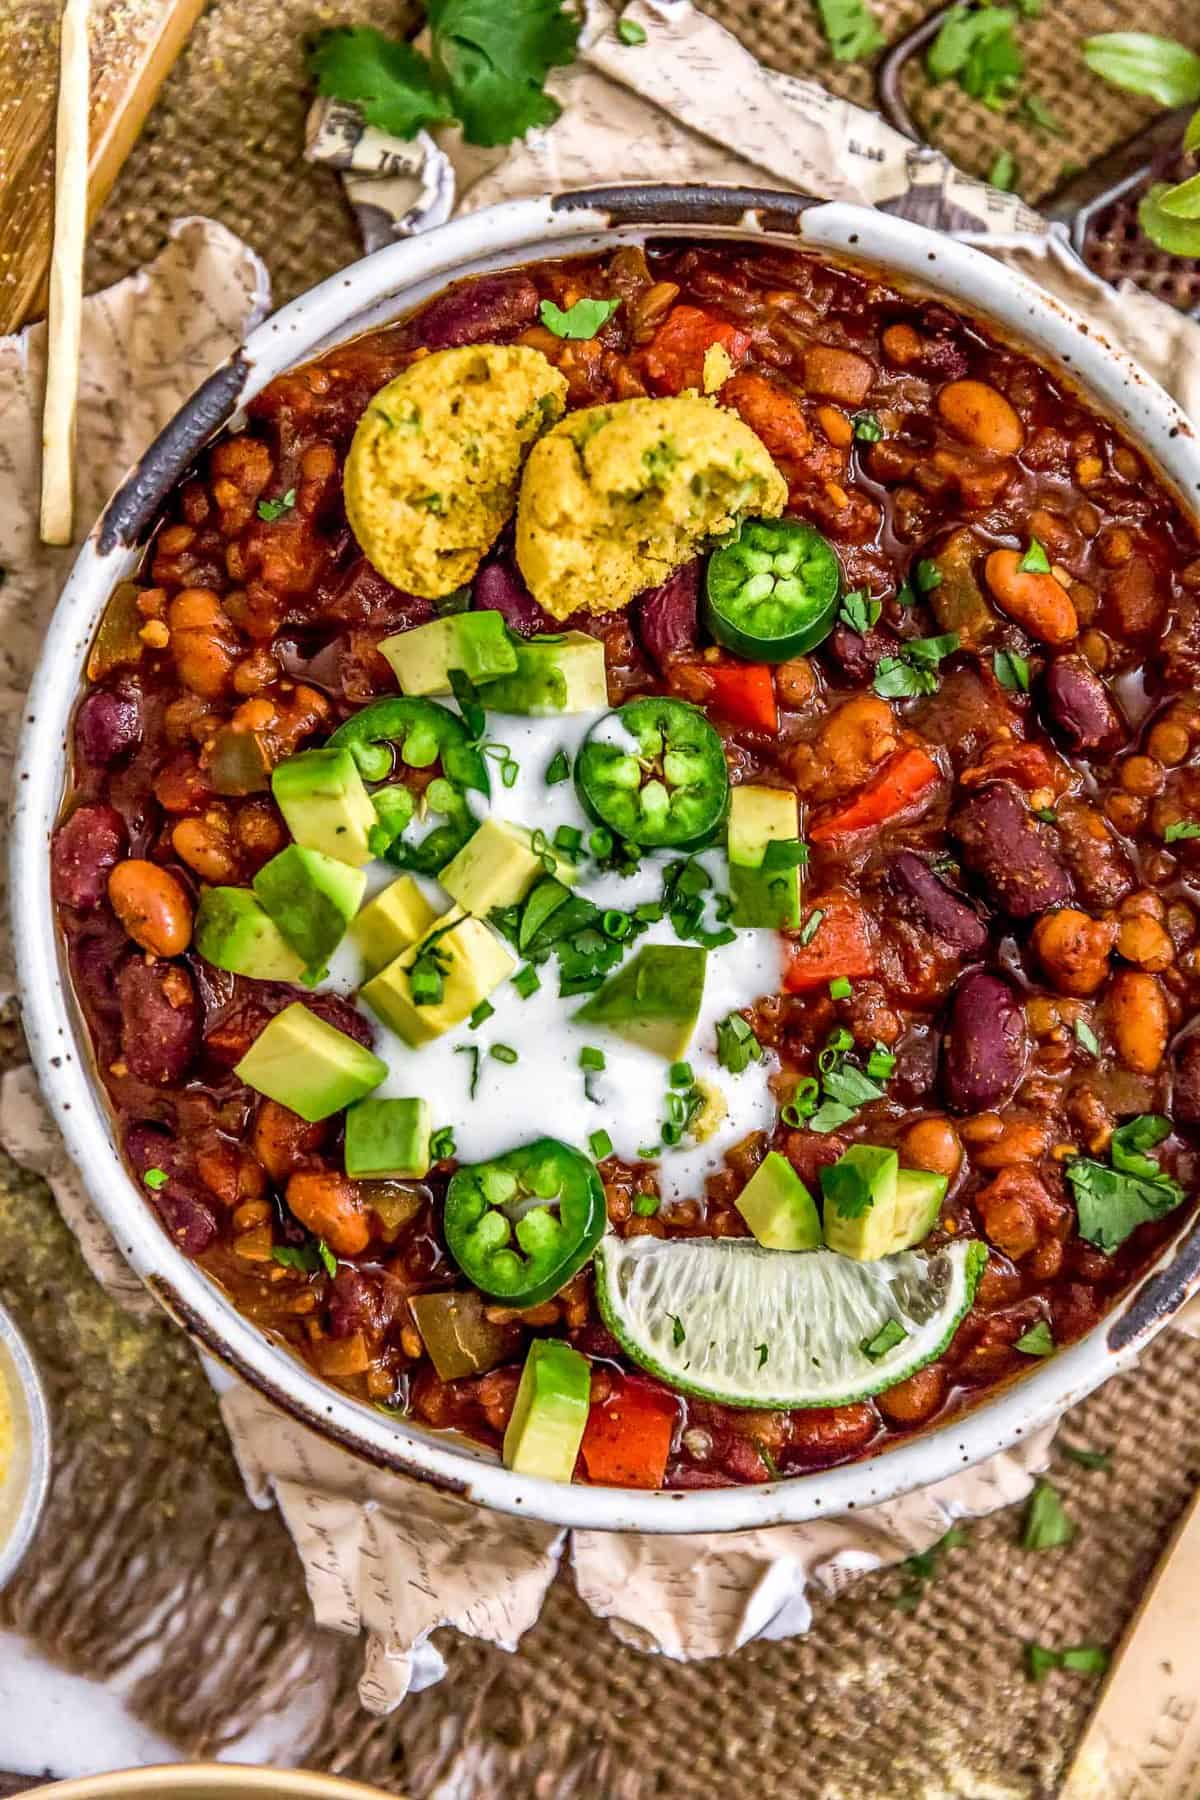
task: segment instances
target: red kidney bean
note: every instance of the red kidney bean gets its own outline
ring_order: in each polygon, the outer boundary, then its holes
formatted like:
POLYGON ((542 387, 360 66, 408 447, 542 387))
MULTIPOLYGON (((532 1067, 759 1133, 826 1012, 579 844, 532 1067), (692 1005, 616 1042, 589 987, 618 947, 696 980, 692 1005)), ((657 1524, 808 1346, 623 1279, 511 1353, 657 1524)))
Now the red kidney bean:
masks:
POLYGON ((51 852, 51 876, 53 897, 60 904, 79 909, 95 907, 105 898, 109 873, 126 853, 126 829, 122 818, 110 805, 96 804, 79 807, 54 834, 51 852))
POLYGON ((987 929, 971 906, 950 891, 921 858, 912 852, 903 851, 893 857, 889 866, 893 877, 936 935, 955 948, 969 954, 980 952, 987 941, 987 929))
POLYGON ((643 595, 637 603, 635 619, 637 633, 646 652, 661 670, 673 655, 692 649, 696 645, 700 562, 695 560, 679 568, 668 580, 643 595))
POLYGON ((837 625, 823 647, 823 652, 834 664, 839 673, 847 679, 856 682, 870 682, 880 661, 886 656, 895 654, 899 646, 894 638, 874 630, 859 634, 844 625, 837 625))
POLYGON ((71 965, 77 992, 89 1017, 110 1026, 119 1021, 120 1011, 116 982, 119 966, 128 946, 126 935, 113 915, 106 908, 92 914, 71 938, 70 947, 71 965))
POLYGON ((1015 989, 1004 978, 981 971, 970 972, 959 982, 952 996, 942 1050, 941 1077, 943 1094, 951 1110, 964 1113, 994 1109, 1011 1099, 1024 1073, 1029 1050, 1029 1043, 1023 1005, 1015 989))
POLYGON ((144 728, 142 689, 134 682, 126 680, 109 687, 99 687, 92 690, 80 705, 75 721, 75 737, 78 756, 86 764, 107 767, 129 755, 141 745, 144 728))
MULTIPOLYGON (((325 1022, 349 1036, 366 1049, 372 1049, 374 1042, 374 1033, 370 1024, 347 999, 331 992, 302 997, 302 1003, 325 1022)), ((297 997, 293 991, 285 989, 285 1004, 289 1004, 297 997)), ((275 1005, 274 1011, 281 1010, 275 1005)))
POLYGON ((121 1053, 131 1073, 147 1082, 162 1085, 180 1080, 192 1061, 200 1042, 200 1015, 193 980, 187 969, 179 964, 133 957, 123 966, 117 980, 122 1016, 121 1053))
POLYGON ((1200 1034, 1186 1039, 1178 1048, 1175 1055, 1174 1081, 1171 1114, 1176 1123, 1193 1128, 1200 1128, 1200 1034))
POLYGON ((1068 655, 1055 658, 1046 669, 1041 692, 1041 710, 1050 728, 1070 747, 1076 749, 1114 749, 1125 741, 1126 733, 1124 722, 1102 678, 1080 656, 1068 655))
POLYGON ((207 1248, 218 1234, 217 1216, 192 1173, 190 1156, 164 1127, 140 1120, 127 1129, 124 1142, 126 1156, 140 1178, 153 1168, 163 1171, 169 1179, 162 1186, 146 1190, 167 1232, 185 1254, 195 1256, 207 1248))
POLYGON ((521 273, 485 275, 461 282, 431 302, 401 330, 402 341, 438 350, 492 339, 524 329, 535 322, 539 309, 539 294, 533 280, 521 273))
POLYGON ((1032 818, 1011 787, 996 782, 981 789, 964 804, 950 822, 950 831, 958 838, 966 864, 985 884, 990 897, 1012 918, 1029 919, 1072 896, 1071 877, 1041 837, 1032 818))
POLYGON ((546 630, 558 630, 559 626, 531 595, 514 565, 504 556, 482 565, 476 576, 473 587, 474 604, 477 608, 498 611, 512 631, 525 638, 533 637, 546 630))

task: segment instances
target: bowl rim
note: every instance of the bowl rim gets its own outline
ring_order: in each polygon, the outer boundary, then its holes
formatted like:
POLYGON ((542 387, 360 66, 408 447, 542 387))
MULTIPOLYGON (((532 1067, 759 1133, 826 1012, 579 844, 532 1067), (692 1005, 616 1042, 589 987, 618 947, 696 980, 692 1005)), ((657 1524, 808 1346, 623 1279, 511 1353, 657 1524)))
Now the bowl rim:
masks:
POLYGON ((0 1591, 16 1573, 33 1540, 42 1514, 49 1489, 52 1437, 48 1405, 41 1377, 25 1340, 9 1313, 0 1305, 0 1383, 11 1389, 15 1385, 6 1379, 11 1368, 18 1392, 13 1395, 14 1407, 23 1403, 25 1414, 23 1422, 28 1436, 24 1492, 14 1513, 12 1530, 0 1541, 0 1591))
POLYGON ((10 857, 12 923, 30 1047, 37 1074, 90 1195, 132 1266, 188 1334, 283 1411, 364 1460, 477 1504, 557 1526, 649 1532, 728 1531, 835 1516, 930 1485, 1021 1441, 1129 1363, 1200 1285, 1200 1217, 1183 1227, 1140 1282, 1084 1337, 968 1411, 864 1460, 756 1486, 656 1492, 553 1483, 503 1470, 489 1453, 354 1400, 329 1385, 247 1319, 169 1239, 117 1155, 106 1109, 90 1073, 90 1050, 64 971, 49 888, 49 840, 60 806, 69 723, 93 631, 112 587, 131 564, 166 495, 204 443, 279 371, 402 314, 462 275, 659 237, 775 242, 881 271, 893 285, 926 292, 978 317, 1077 386, 1136 442, 1194 517, 1200 492, 1200 453, 1193 428, 1173 400, 1126 355, 1057 299, 979 250, 893 213, 761 188, 634 184, 505 202, 386 247, 302 295, 267 320, 194 392, 120 485, 76 560, 46 634, 17 747, 10 857))
POLYGON ((235 1762, 207 1761, 195 1763, 159 1763, 54 1781, 26 1790, 21 1800, 26 1800, 113 1800, 163 1800, 166 1795, 207 1797, 215 1787, 227 1790, 231 1800, 243 1800, 243 1796, 260 1796, 267 1800, 379 1800, 383 1790, 357 1780, 305 1768, 279 1768, 235 1762))

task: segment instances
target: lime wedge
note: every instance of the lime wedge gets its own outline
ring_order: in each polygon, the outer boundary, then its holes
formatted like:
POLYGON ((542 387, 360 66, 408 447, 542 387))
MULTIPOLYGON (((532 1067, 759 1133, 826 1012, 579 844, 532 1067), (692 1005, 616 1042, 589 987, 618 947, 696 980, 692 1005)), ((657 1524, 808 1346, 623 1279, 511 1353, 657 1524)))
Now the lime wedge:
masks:
POLYGON ((751 1240, 619 1238, 611 1234, 602 1239, 595 1256, 597 1298, 605 1322, 631 1359, 677 1389, 732 1406, 785 1409, 832 1406, 866 1398, 896 1384, 941 1354, 970 1305, 988 1251, 980 1242, 959 1242, 927 1255, 909 1250, 872 1262, 861 1262, 825 1249, 794 1253, 763 1249, 751 1240))

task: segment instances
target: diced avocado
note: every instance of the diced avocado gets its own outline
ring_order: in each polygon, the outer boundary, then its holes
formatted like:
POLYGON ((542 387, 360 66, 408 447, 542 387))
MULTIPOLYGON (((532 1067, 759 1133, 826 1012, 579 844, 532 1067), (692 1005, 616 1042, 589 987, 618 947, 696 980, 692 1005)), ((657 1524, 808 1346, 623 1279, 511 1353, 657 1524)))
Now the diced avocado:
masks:
POLYGON ((801 871, 805 857, 798 835, 798 806, 795 794, 788 790, 748 784, 735 787, 731 790, 728 830, 728 849, 733 925, 741 927, 797 928, 801 920, 801 871))
POLYGON ((515 1357, 522 1341, 522 1328, 515 1322, 495 1324, 485 1318, 483 1299, 474 1289, 438 1291, 411 1296, 409 1303, 418 1331, 440 1379, 446 1381, 486 1372, 515 1357))
POLYGON ((474 917, 464 917, 457 907, 437 921, 422 939, 397 957, 359 991, 362 999, 382 1021, 416 1048, 466 1020, 478 1004, 517 968, 516 962, 488 926, 474 917), (416 959, 427 947, 435 952, 443 979, 441 999, 420 1005, 413 999, 410 972, 416 959))
POLYGON ((653 945, 642 948, 590 998, 574 1017, 581 1022, 600 1025, 671 1062, 683 1056, 694 1032, 703 995, 707 953, 703 947, 688 945, 653 945))
POLYGON ((216 887, 203 889, 195 917, 193 943, 199 954, 214 967, 254 979, 299 982, 304 974, 304 961, 285 940, 250 888, 216 887))
POLYGON ((451 615, 383 639, 378 648, 393 670, 404 695, 419 696, 450 693, 453 688, 448 674, 453 668, 463 671, 472 682, 483 683, 517 670, 518 658, 500 613, 489 609, 451 615))
MULTIPOLYGON (((522 827, 489 815, 437 877, 441 885, 464 910, 483 918, 495 907, 506 907, 520 903, 543 872, 542 854, 533 851, 531 834, 522 827)), ((559 879, 571 880, 575 870, 557 851, 555 857, 559 879)))
POLYGON ((358 868, 372 859, 369 835, 378 818, 352 755, 347 748, 305 750, 281 762, 271 774, 272 792, 296 843, 358 868))
POLYGON ((387 1064, 344 1033, 319 1018, 303 1004, 296 1001, 270 1020, 233 1071, 241 1081, 311 1122, 322 1120, 360 1099, 381 1083, 388 1073, 387 1064))
POLYGON ((489 710, 537 716, 604 710, 608 704, 604 644, 586 633, 568 632, 514 642, 518 666, 513 674, 502 676, 489 684, 485 702, 489 710))
POLYGON ((365 873, 327 855, 292 844, 263 866, 253 880, 254 894, 288 943, 305 962, 305 980, 313 984, 328 974, 328 959, 342 939, 361 902, 366 883, 365 873))
POLYGON ((590 1365, 587 1358, 559 1339, 536 1339, 530 1346, 503 1441, 503 1463, 520 1474, 570 1483, 588 1417, 590 1401, 590 1365))
POLYGON ((366 1179, 418 1179, 427 1175, 430 1165, 431 1116, 428 1102, 418 1098, 378 1098, 363 1100, 348 1108, 345 1121, 344 1166, 348 1177, 366 1179))
POLYGON ((821 1221, 814 1199, 787 1159, 776 1151, 770 1151, 734 1203, 758 1242, 766 1248, 784 1251, 808 1251, 818 1247, 822 1242, 821 1221))
POLYGON ((362 956, 369 975, 373 975, 421 938, 433 923, 436 913, 411 875, 406 875, 391 883, 362 908, 350 924, 349 935, 362 956))
POLYGON ((947 1186, 946 1178, 923 1171, 899 1171, 896 1151, 859 1143, 849 1148, 836 1163, 820 1171, 824 1201, 824 1238, 830 1248, 857 1260, 872 1261, 908 1248, 922 1241, 934 1224, 947 1186))

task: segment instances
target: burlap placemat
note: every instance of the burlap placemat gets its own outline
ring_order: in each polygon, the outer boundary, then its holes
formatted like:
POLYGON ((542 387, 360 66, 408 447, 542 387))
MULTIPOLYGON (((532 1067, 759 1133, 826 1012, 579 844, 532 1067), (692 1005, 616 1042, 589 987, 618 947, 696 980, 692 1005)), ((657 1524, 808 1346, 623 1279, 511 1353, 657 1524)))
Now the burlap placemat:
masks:
MULTIPOLYGON (((306 1700, 296 1746, 305 1761, 424 1796, 468 1769, 470 1795, 689 1800, 714 1789, 799 1800, 930 1800, 931 1795, 1031 1800, 1052 1796, 1094 1690, 1064 1673, 1033 1687, 1022 1674, 1022 1643, 1114 1642, 1200 1469, 1200 1434, 1190 1397, 1200 1369, 1200 1345, 1174 1336, 1159 1341, 1136 1375, 1111 1384, 1073 1419, 1065 1438, 1114 1452, 1111 1473, 1089 1472, 1058 1458, 1053 1475, 1081 1529, 1069 1549, 1034 1554, 1015 1547, 1019 1521, 1005 1514, 971 1527, 968 1545, 946 1553, 914 1612, 905 1575, 868 1576, 839 1598, 817 1599, 809 1637, 750 1646, 718 1665, 669 1665, 619 1647, 560 1582, 517 1657, 443 1633, 449 1678, 387 1720, 368 1719, 356 1706, 359 1646, 314 1629, 290 1542, 276 1517, 250 1507, 224 1441, 212 1396, 187 1346, 165 1321, 139 1323, 118 1312, 93 1285, 41 1182, 0 1162, 0 1287, 29 1333, 49 1384, 59 1436, 48 1521, 20 1578, 0 1600, 0 1618, 81 1672, 109 1679, 131 1665, 148 1633, 166 1647, 162 1666, 135 1681, 132 1705, 145 1722, 196 1754, 211 1752, 265 1713, 306 1700)), ((206 12, 92 238, 88 280, 105 285, 156 253, 172 217, 198 211, 223 220, 267 257, 280 302, 354 258, 359 247, 335 177, 298 159, 307 100, 299 39, 335 17, 402 26, 406 7, 372 0, 317 7, 308 0, 219 0, 206 12)), ((1064 48, 1091 31, 1127 26, 1184 30, 1175 0, 1148 0, 1136 10, 1112 0, 1059 0, 1045 20, 1024 27, 1034 86, 1063 126, 1061 139, 1029 134, 944 89, 921 97, 917 117, 965 168, 986 170, 1001 136, 1019 156, 1024 194, 1035 199, 1054 185, 1064 163, 1087 162, 1136 129, 1147 109, 1096 83, 1064 48)), ((867 71, 829 64, 807 0, 765 5, 711 0, 708 8, 770 64, 815 75, 839 94, 869 102, 867 71)), ((929 9, 911 0, 884 0, 876 7, 893 36, 929 9)), ((31 29, 54 10, 47 0, 20 8, 31 29)))

